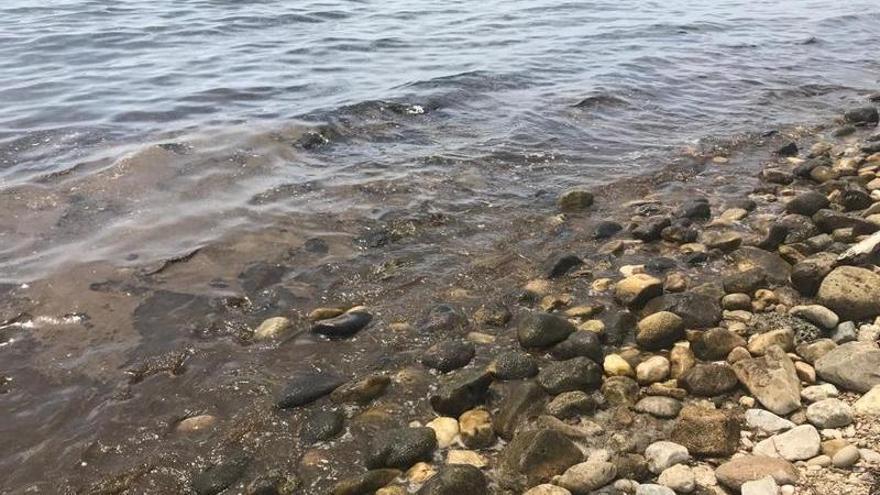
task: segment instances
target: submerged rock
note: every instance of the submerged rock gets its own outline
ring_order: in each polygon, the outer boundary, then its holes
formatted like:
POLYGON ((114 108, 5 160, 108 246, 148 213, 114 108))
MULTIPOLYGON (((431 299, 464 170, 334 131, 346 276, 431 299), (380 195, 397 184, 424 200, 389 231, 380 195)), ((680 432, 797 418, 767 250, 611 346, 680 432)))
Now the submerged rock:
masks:
POLYGON ((461 370, 455 373, 446 376, 437 390, 430 397, 430 402, 434 410, 440 414, 457 417, 467 410, 475 407, 483 402, 487 391, 492 382, 492 374, 487 370, 461 370))
POLYGON ((430 347, 423 355, 421 359, 422 364, 430 368, 446 373, 465 366, 472 360, 475 355, 475 348, 473 343, 459 340, 447 340, 438 343, 430 347))
POLYGON ((332 490, 332 495, 364 495, 373 493, 392 482, 396 478, 402 474, 398 469, 373 469, 365 473, 344 479, 335 484, 332 490))
POLYGON ((521 489, 525 487, 547 482, 555 475, 560 474, 573 465, 583 461, 583 456, 579 448, 560 432, 549 429, 543 429, 524 432, 516 436, 511 443, 506 446, 501 455, 499 466, 502 483, 513 489, 521 489))
POLYGON ((318 410, 311 413, 305 417, 300 429, 300 440, 305 444, 312 444, 316 442, 329 440, 339 435, 343 431, 345 417, 340 411, 322 411, 318 410))
POLYGON ((283 390, 276 405, 280 408, 290 408, 302 406, 315 401, 329 394, 347 381, 339 376, 326 373, 309 372, 300 374, 293 378, 283 390))
POLYGON ((569 335, 575 331, 575 327, 567 319, 549 313, 537 312, 529 315, 521 322, 517 331, 517 335, 520 345, 526 348, 544 348, 565 340, 569 335))
POLYGON ((539 372, 537 380, 547 392, 554 395, 569 391, 580 390, 588 391, 598 388, 602 382, 602 369, 593 361, 584 357, 577 357, 568 360, 556 362, 547 366, 539 372))
POLYGON ((208 468, 192 479, 192 489, 199 495, 214 495, 218 494, 236 482, 241 478, 250 462, 250 458, 243 454, 238 454, 230 457, 208 468))
POLYGON ((437 447, 437 440, 433 429, 426 427, 419 427, 415 428, 401 428, 384 432, 374 436, 366 455, 366 466, 370 469, 384 468, 407 469, 416 463, 422 461, 427 462, 431 461, 433 453, 437 447))
POLYGON ((311 332, 335 339, 344 338, 352 336, 368 325, 372 319, 372 315, 365 311, 349 311, 337 317, 316 321, 311 328, 311 332))
POLYGON ((487 479, 484 474, 476 467, 464 464, 451 464, 445 466, 434 476, 427 481, 417 493, 417 495, 461 495, 465 494, 489 495, 487 479))

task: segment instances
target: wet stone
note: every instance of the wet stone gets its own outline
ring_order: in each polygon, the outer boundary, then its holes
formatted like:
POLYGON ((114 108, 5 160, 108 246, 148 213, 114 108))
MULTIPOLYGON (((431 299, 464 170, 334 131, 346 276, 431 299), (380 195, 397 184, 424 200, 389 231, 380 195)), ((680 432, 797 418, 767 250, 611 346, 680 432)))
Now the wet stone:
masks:
POLYGON ((493 418, 493 425, 496 433, 501 437, 507 440, 511 439, 517 427, 532 415, 540 411, 546 398, 546 394, 541 386, 532 381, 511 384, 503 394, 503 398, 498 407, 498 411, 493 418))
POLYGON ((424 318, 419 321, 417 325, 418 332, 427 333, 431 333, 444 332, 454 330, 460 327, 465 323, 465 319, 453 306, 446 304, 440 304, 433 307, 424 318))
POLYGON ((549 258, 545 264, 545 271, 546 277, 550 279, 562 277, 575 268, 583 264, 583 261, 578 256, 571 254, 565 255, 554 255, 549 258))
POLYGON ((698 220, 708 220, 711 216, 711 208, 706 198, 699 198, 695 199, 689 200, 682 204, 676 212, 674 216, 681 218, 686 218, 698 220))
POLYGON ((645 316, 662 311, 669 311, 679 316, 682 320, 683 325, 687 328, 692 329, 706 328, 714 326, 720 321, 722 313, 719 301, 721 296, 715 297, 708 294, 696 292, 698 288, 693 291, 664 295, 651 299, 644 307, 641 313, 645 316))
POLYGON ((562 193, 557 200, 557 205, 560 210, 567 212, 572 212, 582 210, 588 208, 593 204, 594 200, 593 196, 590 192, 583 189, 572 189, 562 193))
POLYGON ((430 462, 437 445, 437 440, 433 429, 424 427, 416 428, 402 428, 383 432, 374 436, 366 457, 366 465, 369 469, 384 468, 407 469, 419 461, 430 462))
POLYGON ((682 318, 672 312, 666 311, 662 311, 650 315, 642 319, 638 324, 638 333, 636 337, 636 341, 641 348, 647 350, 656 350, 669 347, 675 342, 683 337, 684 333, 684 326, 682 318))
POLYGON ((619 223, 612 221, 600 221, 596 226, 594 232, 594 239, 606 239, 611 237, 621 231, 623 227, 619 223))
POLYGON ((343 378, 332 374, 311 372, 312 373, 302 373, 293 378, 283 390, 278 400, 277 404, 279 408, 292 408, 302 406, 315 401, 329 394, 347 381, 343 378))
POLYGON ((343 431, 345 417, 340 411, 323 411, 319 410, 308 414, 304 419, 300 429, 300 440, 305 444, 312 444, 321 441, 326 441, 336 437, 343 431))
POLYGON ((234 455, 208 468, 192 479, 192 490, 199 495, 214 495, 218 494, 236 482, 241 478, 250 462, 250 458, 242 454, 234 455))
POLYGON ((512 316, 509 310, 504 304, 498 303, 483 305, 475 312, 474 317, 475 322, 482 325, 486 325, 496 327, 503 327, 509 322, 512 316))
POLYGON ((575 331, 569 335, 566 339, 552 347, 549 352, 555 359, 570 359, 576 357, 586 357, 597 362, 601 361, 603 357, 603 351, 599 336, 595 333, 590 331, 575 331))
POLYGON ((486 370, 460 370, 445 377, 435 393, 430 396, 430 403, 434 410, 443 415, 457 417, 467 410, 475 407, 483 402, 489 387, 492 382, 492 374, 486 370))
POLYGON ((739 293, 752 294, 758 289, 766 286, 766 275, 764 271, 758 268, 751 269, 726 275, 724 276, 723 281, 724 290, 729 294, 739 293))
POLYGON ((746 341, 737 334, 727 329, 721 328, 713 328, 702 333, 698 339, 693 343, 692 347, 694 354, 702 360, 713 361, 725 359, 734 348, 739 347, 745 347, 746 341))
POLYGON ((367 326, 372 319, 372 315, 364 311, 351 311, 331 319, 320 320, 314 323, 311 329, 312 332, 325 336, 332 339, 338 339, 352 336, 367 326))
POLYGON ((637 382, 631 378, 623 376, 613 376, 606 379, 602 385, 601 391, 607 402, 612 406, 627 405, 634 404, 638 398, 639 392, 639 386, 637 382))
POLYGON ((670 226, 671 222, 669 218, 665 217, 652 217, 638 224, 631 232, 632 236, 637 239, 646 242, 652 242, 660 239, 663 229, 670 226))
POLYGON ((561 433, 555 430, 546 429, 523 432, 516 436, 511 443, 506 446, 501 455, 500 463, 501 481, 510 488, 520 489, 549 481, 552 477, 563 472, 571 466, 582 461, 583 456, 579 448, 561 433))
POLYGON ((484 474, 474 466, 462 464, 450 464, 441 468, 437 474, 427 481, 417 493, 417 495, 461 495, 465 494, 482 495, 489 495, 487 479, 484 474))
POLYGON ((352 402, 362 404, 366 404, 382 395, 392 380, 388 376, 380 374, 373 374, 361 379, 344 384, 334 390, 330 395, 331 400, 338 403, 352 402))
POLYGON ((497 357, 494 364, 494 375, 496 379, 503 380, 514 380, 528 378, 535 376, 538 372, 538 367, 536 359, 529 355, 524 353, 514 351, 503 353, 497 357))
POLYGON ((475 348, 473 343, 459 340, 448 340, 437 343, 426 350, 421 359, 422 364, 427 367, 446 373, 464 367, 472 360, 475 355, 475 348))
POLYGON ((517 336, 520 344, 525 348, 544 348, 565 340, 571 333, 575 331, 575 327, 566 319, 552 314, 546 313, 538 312, 527 315, 520 324, 517 331, 517 336))
POLYGON ((362 474, 341 480, 332 488, 332 495, 371 495, 381 488, 389 484, 396 478, 402 474, 398 469, 374 469, 362 474))
POLYGON ((554 395, 575 390, 589 391, 598 388, 602 382, 602 369, 593 361, 584 357, 578 357, 567 360, 552 363, 540 371, 537 378, 538 382, 549 393, 554 395))
POLYGON ((633 408, 635 411, 648 414, 660 418, 673 418, 677 416, 682 407, 682 403, 675 399, 669 397, 655 396, 649 396, 638 401, 633 408))
POLYGON ((830 203, 828 199, 824 194, 814 191, 810 191, 798 195, 787 203, 786 202, 785 208, 787 212, 806 216, 810 217, 820 210, 827 208, 830 203))
POLYGON ((593 414, 597 407, 597 402, 593 396, 582 391, 572 391, 559 394, 547 405, 546 410, 548 414, 563 420, 580 416, 593 414))
POLYGON ((866 125, 877 124, 878 120, 878 110, 872 106, 866 106, 857 108, 846 111, 844 114, 844 118, 847 123, 855 125, 866 125))

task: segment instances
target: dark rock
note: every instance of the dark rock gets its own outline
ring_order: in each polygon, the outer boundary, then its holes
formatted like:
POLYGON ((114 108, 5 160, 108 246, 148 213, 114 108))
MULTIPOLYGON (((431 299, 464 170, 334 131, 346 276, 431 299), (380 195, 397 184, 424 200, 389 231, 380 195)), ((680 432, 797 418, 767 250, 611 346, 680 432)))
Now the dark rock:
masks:
POLYGON ((475 355, 475 347, 473 343, 459 340, 447 340, 438 343, 430 347, 422 356, 421 361, 424 366, 446 373, 465 366, 472 360, 475 355))
POLYGON ((598 405, 596 400, 593 396, 582 391, 571 391, 556 396, 547 406, 547 413, 555 417, 563 420, 584 415, 592 414, 596 410, 598 405))
POLYGON ((657 274, 661 274, 676 267, 676 261, 667 257, 656 257, 651 259, 645 264, 645 268, 648 273, 657 274))
POLYGON ((635 335, 635 331, 638 321, 637 316, 628 311, 618 311, 616 312, 610 311, 603 314, 602 320, 605 326, 605 340, 610 345, 620 345, 628 341, 632 341, 635 335))
POLYGON ((371 444, 366 455, 366 465, 368 469, 391 468, 405 470, 418 462, 430 462, 437 446, 437 442, 434 430, 427 427, 408 428, 408 427, 383 432, 373 436, 371 444))
POLYGON ((746 341, 741 337, 732 331, 722 328, 714 328, 702 333, 698 339, 694 341, 692 347, 695 355, 700 359, 708 361, 713 361, 726 359, 728 355, 735 347, 746 347, 746 341))
POLYGON ((725 275, 723 279, 723 285, 725 292, 729 294, 738 293, 752 294, 758 289, 766 286, 766 274, 761 268, 752 268, 746 270, 725 275))
POLYGON ((822 281, 825 277, 835 266, 837 262, 837 256, 831 253, 822 252, 809 257, 795 264, 792 269, 790 278, 793 287, 801 294, 808 297, 816 294, 822 281))
POLYGON ((487 391, 492 382, 492 374, 486 370, 461 370, 444 377, 438 389, 430 398, 430 402, 434 410, 443 415, 457 417, 467 410, 481 404, 484 400, 487 391))
POLYGON ((737 387, 738 381, 734 371, 729 366, 722 364, 698 364, 683 374, 679 379, 680 385, 693 395, 712 397, 726 393, 737 387))
POLYGON ((368 325, 372 319, 372 315, 364 311, 352 311, 333 318, 326 319, 315 322, 311 328, 311 332, 335 339, 349 337, 355 334, 368 325))
POLYGON ((396 469, 373 469, 365 473, 341 480, 332 488, 332 495, 372 495, 378 490, 386 486, 403 473, 396 469))
POLYGON ((642 222, 634 228, 631 232, 634 238, 647 242, 655 241, 661 238, 661 233, 664 228, 670 226, 671 222, 669 218, 665 217, 652 217, 642 222))
POLYGON ((243 454, 238 454, 232 456, 225 460, 208 468, 192 479, 192 489, 199 495, 214 495, 218 494, 236 482, 241 478, 250 462, 250 458, 243 454))
POLYGON ((582 356, 590 359, 598 363, 603 359, 603 349, 598 335, 590 331, 575 331, 569 335, 566 339, 552 347, 549 352, 554 358, 564 360, 582 356))
POLYGON ((866 191, 859 189, 845 189, 835 201, 843 207, 845 211, 863 210, 871 206, 873 202, 870 195, 866 191))
POLYGON ((544 402, 547 396, 542 387, 533 381, 526 381, 517 383, 511 383, 504 391, 497 413, 493 417, 493 426, 499 437, 510 440, 519 425, 523 423, 532 416, 537 414, 543 407, 544 402))
POLYGON ((601 390, 603 395, 608 403, 613 406, 631 405, 635 403, 638 398, 640 389, 638 383, 631 378, 623 376, 613 376, 606 379, 603 384, 601 390))
POLYGON ((789 230, 787 226, 779 223, 774 223, 769 227, 765 236, 757 245, 758 248, 769 251, 776 250, 780 245, 784 243, 789 233, 789 230))
POLYGON ((880 228, 880 226, 859 217, 850 215, 827 209, 823 209, 813 215, 812 220, 822 232, 829 233, 839 229, 852 228, 855 235, 862 235, 874 233, 880 228))
POLYGON ((709 259, 709 254, 705 252, 696 251, 698 252, 687 253, 683 258, 686 264, 691 266, 695 266, 700 265, 706 263, 709 259))
POLYGON ((675 216, 681 218, 686 218, 698 220, 708 220, 711 216, 711 208, 708 202, 705 198, 697 198, 695 199, 689 200, 682 204, 676 212, 675 216))
POLYGON ((589 391, 598 388, 602 382, 602 369, 593 361, 584 357, 577 357, 571 359, 552 363, 539 372, 537 379, 538 383, 549 393, 554 395, 559 393, 577 390, 589 391))
POLYGON ((776 224, 784 226, 787 230, 787 234, 785 240, 788 244, 801 242, 820 233, 818 228, 812 221, 810 217, 796 214, 787 214, 777 221, 776 224))
POLYGON ((476 467, 464 464, 443 466, 438 473, 427 481, 417 493, 417 495, 489 495, 487 479, 484 474, 476 467))
POLYGON ((456 308, 446 304, 441 304, 432 308, 424 319, 419 322, 417 327, 420 332, 426 333, 430 333, 448 331, 456 329, 462 326, 466 321, 456 308))
POLYGON ((863 107, 856 108, 846 111, 844 114, 844 118, 847 123, 855 125, 876 125, 878 122, 878 110, 872 106, 865 106, 863 107))
POLYGON ((797 156, 798 152, 799 152, 798 147, 796 143, 792 141, 787 143, 775 151, 776 154, 783 157, 797 156))
POLYGON ((694 292, 686 292, 682 293, 666 294, 651 300, 646 304, 642 312, 643 315, 648 315, 662 311, 668 311, 674 313, 682 318, 684 327, 691 329, 706 328, 714 326, 720 321, 722 310, 718 299, 707 295, 694 292))
POLYGON ((331 393, 337 388, 347 381, 339 376, 323 373, 311 372, 299 374, 291 380, 282 392, 277 403, 278 408, 290 408, 297 407, 308 404, 331 393))
POLYGON ((524 353, 514 351, 501 354, 495 359, 494 374, 495 378, 502 380, 514 380, 534 377, 538 372, 538 367, 536 359, 529 355, 524 353))
POLYGON ((560 277, 566 274, 573 269, 583 264, 583 261, 578 256, 571 254, 566 255, 553 255, 547 260, 545 273, 547 278, 551 279, 560 277))
POLYGON ((246 495, 293 495, 297 493, 302 484, 300 480, 295 475, 289 474, 285 474, 278 470, 271 470, 267 473, 259 476, 250 483, 246 491, 246 495))
POLYGON ((541 312, 537 312, 527 315, 520 324, 517 333, 519 343, 526 348, 541 348, 548 347, 561 341, 567 338, 571 333, 575 331, 575 327, 566 319, 556 315, 541 312))
POLYGON ((766 275, 767 281, 772 284, 783 285, 788 283, 791 267, 791 265, 778 255, 755 247, 748 246, 744 246, 731 254, 732 259, 742 267, 757 267, 763 269, 766 275))
POLYGON ((661 236, 664 240, 678 244, 690 243, 696 241, 699 235, 699 231, 693 227, 678 225, 672 225, 661 230, 661 236))
POLYGON ((649 470, 647 461, 643 455, 630 453, 622 453, 611 460, 616 467, 618 479, 630 479, 639 482, 647 482, 655 476, 649 470))
POLYGON ((324 411, 318 410, 307 415, 304 419, 300 429, 300 439, 303 444, 309 445, 317 442, 330 440, 340 434, 343 430, 345 417, 340 411, 324 411))
POLYGON ((796 343, 809 342, 819 338, 824 334, 821 329, 805 320, 786 314, 775 312, 762 313, 754 314, 751 321, 751 325, 755 333, 763 333, 775 330, 783 330, 788 329, 792 331, 796 343))
POLYGON ((791 184, 794 180, 794 175, 793 173, 776 168, 765 168, 760 175, 761 179, 768 183, 775 184, 786 185, 791 184))
POLYGON ((554 476, 561 473, 573 465, 583 461, 583 456, 579 448, 561 433, 551 429, 526 431, 516 436, 510 444, 502 451, 499 467, 501 475, 499 480, 509 488, 521 490, 528 487, 547 482, 554 476))
POLYGON ((612 221, 600 221, 596 226, 594 233, 594 239, 606 239, 611 237, 621 231, 623 227, 619 223, 612 221))
POLYGON ((474 317, 475 322, 479 324, 497 327, 503 327, 509 322, 512 316, 510 310, 503 304, 499 303, 495 303, 482 306, 475 312, 474 317))
POLYGON ((740 420, 730 411, 712 409, 695 406, 688 406, 683 409, 676 421, 670 436, 670 440, 687 448, 690 454, 700 456, 719 456, 726 457, 736 452, 740 439, 740 420))
POLYGON ((785 209, 787 212, 810 217, 819 211, 828 207, 830 203, 828 199, 824 194, 814 191, 810 191, 800 194, 785 204, 785 209))

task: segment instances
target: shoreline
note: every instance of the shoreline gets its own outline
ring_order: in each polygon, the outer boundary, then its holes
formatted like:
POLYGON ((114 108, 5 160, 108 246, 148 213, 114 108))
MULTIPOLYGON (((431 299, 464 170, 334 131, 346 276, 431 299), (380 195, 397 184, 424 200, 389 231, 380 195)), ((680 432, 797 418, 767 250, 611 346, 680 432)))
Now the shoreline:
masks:
MULTIPOLYGON (((813 292, 837 262, 830 259, 873 231, 872 222, 850 218, 873 207, 880 194, 834 192, 838 189, 858 189, 873 179, 880 155, 859 151, 876 127, 866 126, 847 137, 832 137, 832 126, 794 136, 799 150, 789 148, 790 137, 777 135, 743 153, 720 154, 631 181, 625 194, 612 187, 569 193, 560 212, 550 218, 524 218, 522 242, 547 255, 542 261, 514 253, 477 260, 460 280, 428 308, 406 308, 413 281, 397 284, 385 294, 400 294, 405 307, 373 306, 364 294, 353 290, 349 307, 327 307, 312 315, 271 314, 276 319, 231 333, 249 344, 255 362, 284 359, 284 343, 308 338, 310 345, 339 346, 334 357, 374 362, 368 371, 326 370, 335 363, 327 356, 302 368, 287 366, 293 381, 242 373, 254 390, 253 409, 219 414, 206 403, 163 423, 172 448, 191 441, 200 444, 191 466, 174 466, 180 456, 167 454, 134 469, 114 459, 94 462, 104 477, 108 466, 118 473, 94 484, 95 472, 84 473, 82 488, 89 493, 172 487, 216 494, 228 486, 245 493, 470 493, 520 493, 542 481, 565 485, 574 493, 669 493, 647 485, 673 483, 680 493, 722 493, 738 482, 725 460, 738 451, 781 455, 777 443, 756 429, 769 428, 786 443, 809 442, 786 462, 771 462, 781 493, 807 493, 801 489, 852 481, 852 493, 866 493, 871 480, 858 478, 877 465, 877 422, 873 415, 849 413, 851 424, 817 429, 802 388, 816 379, 819 345, 802 349, 798 346, 835 333, 846 319, 816 308, 788 311, 814 302, 813 292), (811 451, 817 439, 832 440, 835 434, 821 430, 834 430, 874 453, 860 451, 854 468, 828 468, 814 458, 846 449, 840 442, 811 451), (806 211, 847 207, 851 213, 780 219, 785 203, 808 191, 823 191, 801 201, 806 211), (295 444, 293 456, 276 467, 265 451, 288 441, 295 444), (775 392, 769 396, 749 379, 769 369, 775 392), (797 389, 798 408, 775 404, 773 397, 797 389), (690 444, 686 455, 676 446, 654 443, 671 439, 690 444), (805 172, 804 165, 828 158, 830 163, 805 172), (501 271, 508 276, 479 280, 480 274, 501 271), (789 420, 748 410, 770 409, 789 420), (805 278, 791 287, 792 268, 805 278), (477 469, 450 466, 458 464, 487 464, 477 469), (350 472, 367 467, 374 469, 353 477, 350 472), (338 339, 328 343, 309 332, 338 339), (858 232, 834 231, 841 224, 858 232), (640 491, 629 479, 645 481, 640 491), (768 350, 782 343, 782 352, 768 350)), ((212 369, 191 364, 197 357, 170 352, 129 366, 131 380, 118 400, 137 395, 140 385, 212 369)), ((871 322, 876 314, 857 316, 851 338, 879 336, 871 322)), ((844 407, 831 397, 824 399, 836 421, 858 397, 841 386, 844 407)), ((566 494, 555 487, 528 494, 566 494)), ((819 379, 830 380, 831 372, 818 370, 819 379)))

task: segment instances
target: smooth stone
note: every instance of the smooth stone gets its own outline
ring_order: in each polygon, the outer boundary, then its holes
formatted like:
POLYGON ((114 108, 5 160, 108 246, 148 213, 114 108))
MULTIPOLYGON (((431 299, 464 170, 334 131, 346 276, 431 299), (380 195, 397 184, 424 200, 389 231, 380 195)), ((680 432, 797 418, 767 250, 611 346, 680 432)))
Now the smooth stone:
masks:
POLYGON ((661 295, 663 290, 663 282, 657 278, 647 274, 636 274, 622 280, 615 285, 615 297, 619 303, 625 306, 632 307, 641 307, 651 299, 661 295))
POLYGON ((733 294, 753 294, 756 290, 767 286, 766 274, 761 268, 751 268, 746 270, 729 274, 724 276, 722 282, 725 291, 728 295, 733 294))
POLYGON ((580 449, 562 433, 551 429, 541 429, 523 432, 515 436, 511 442, 502 451, 499 463, 500 482, 509 488, 521 490, 525 487, 548 482, 554 476, 563 472, 570 467, 583 461, 583 455, 580 449))
POLYGON ((804 401, 812 403, 828 398, 837 397, 839 393, 838 389, 833 384, 827 383, 826 384, 816 385, 806 387, 802 390, 801 395, 804 401))
POLYGON ((690 467, 681 464, 677 464, 668 468, 661 472, 657 480, 659 484, 667 487, 678 493, 690 493, 695 489, 696 485, 694 473, 690 467))
POLYGON ((773 434, 793 428, 796 426, 793 422, 762 409, 748 409, 745 414, 745 421, 747 426, 751 429, 761 431, 768 434, 773 434))
POLYGON ((721 410, 689 405, 683 409, 675 423, 669 438, 673 441, 685 447, 690 454, 701 456, 727 456, 733 454, 739 445, 740 435, 739 417, 729 411, 721 410))
POLYGON ((864 106, 862 107, 854 108, 846 111, 844 114, 844 118, 847 123, 858 125, 876 124, 880 119, 880 115, 878 115, 878 110, 872 106, 864 106))
POLYGON ((277 406, 282 409, 298 407, 311 403, 329 394, 346 382, 344 378, 326 373, 308 372, 299 374, 291 380, 283 390, 277 402, 277 406))
POLYGON ((598 363, 602 361, 603 353, 602 345, 599 334, 591 331, 579 330, 570 334, 562 341, 551 347, 550 353, 554 358, 562 360, 578 357, 586 357, 598 363))
POLYGON ((799 472, 791 463, 782 459, 770 457, 746 455, 747 456, 736 457, 718 467, 715 472, 717 480, 723 485, 734 490, 740 490, 743 484, 749 481, 761 479, 770 475, 779 485, 796 484, 799 478, 799 472))
POLYGON ((594 239, 606 239, 612 237, 623 229, 622 225, 616 222, 615 221, 604 221, 600 221, 596 226, 593 234, 594 239))
POLYGON ((837 344, 842 344, 848 342, 858 340, 858 331, 855 324, 851 321, 841 323, 836 326, 830 337, 833 342, 837 344))
POLYGON ((398 469, 374 469, 362 474, 341 480, 332 489, 332 495, 358 495, 371 494, 391 483, 396 478, 402 474, 398 469))
POLYGON ((181 433, 194 433, 210 429, 216 424, 217 420, 215 416, 204 414, 206 415, 201 415, 189 417, 182 420, 176 425, 175 430, 181 433))
POLYGON ((795 338, 794 333, 790 328, 782 328, 754 335, 750 338, 747 344, 747 348, 751 354, 759 356, 763 355, 770 346, 778 346, 787 352, 794 349, 794 342, 795 338))
POLYGON ((806 416, 809 422, 821 429, 844 427, 852 423, 853 415, 851 407, 841 400, 834 398, 829 398, 814 403, 809 406, 806 411, 806 416))
POLYGON ((519 326, 517 332, 517 337, 520 344, 525 348, 545 348, 564 340, 577 329, 566 319, 559 316, 547 313, 537 312, 527 316, 519 326))
POLYGON ((833 466, 840 468, 845 468, 850 467, 856 463, 861 458, 861 453, 857 447, 850 445, 841 449, 833 456, 831 461, 833 466))
POLYGON ((608 354, 603 361, 603 369, 606 375, 611 377, 620 376, 635 377, 635 373, 628 361, 618 354, 608 354))
POLYGON ((802 318, 820 327, 827 329, 832 329, 836 327, 839 321, 839 317, 832 310, 820 305, 804 305, 792 307, 789 311, 790 315, 802 318))
POLYGON ((817 296, 820 303, 834 312, 845 320, 859 320, 880 315, 880 275, 863 268, 848 266, 842 266, 835 269, 825 277, 819 288, 817 296))
POLYGON ((858 415, 875 416, 880 416, 880 384, 873 387, 853 404, 853 409, 858 415))
POLYGON ((737 387, 738 381, 736 374, 730 366, 722 364, 697 364, 678 379, 679 383, 688 391, 694 395, 710 397, 726 393, 737 387))
POLYGON ((682 407, 682 403, 675 399, 669 397, 657 396, 648 396, 638 401, 633 408, 636 412, 645 413, 660 418, 673 418, 677 416, 682 407))
POLYGON ((642 310, 642 317, 662 311, 667 311, 678 315, 686 328, 697 329, 713 327, 721 320, 722 312, 720 301, 721 295, 697 292, 702 287, 696 287, 691 291, 679 293, 667 294, 651 299, 642 310))
POLYGON ((539 370, 537 362, 532 356, 519 352, 513 351, 504 353, 498 356, 494 362, 493 373, 496 379, 503 380, 515 380, 529 378, 536 376, 539 370))
POLYGON ((497 412, 493 417, 493 426, 497 435, 506 440, 512 439, 517 428, 532 416, 536 415, 543 407, 547 394, 540 385, 531 380, 529 381, 508 383, 501 391, 501 399, 499 403, 497 412))
POLYGON ((785 209, 787 212, 806 216, 810 217, 819 211, 828 207, 831 203, 824 194, 814 191, 811 191, 800 194, 785 204, 785 209))
POLYGON ((365 311, 350 311, 337 317, 321 320, 314 323, 311 329, 312 332, 322 335, 332 339, 339 339, 352 336, 367 326, 372 319, 372 315, 365 311))
POLYGON ((801 425, 785 432, 773 436, 768 439, 771 442, 776 454, 786 460, 790 461, 805 460, 814 457, 819 454, 821 445, 821 438, 816 428, 811 425, 801 425))
POLYGON ((601 392, 608 404, 614 406, 629 405, 635 403, 638 398, 640 387, 634 379, 624 376, 613 376, 606 379, 602 385, 601 392))
POLYGON ((553 399, 546 407, 547 413, 560 419, 568 419, 584 415, 592 414, 597 408, 597 401, 590 395, 582 391, 573 391, 560 394, 553 399))
POLYGON ((583 264, 583 261, 577 256, 572 254, 562 255, 563 256, 553 255, 546 261, 546 278, 551 279, 562 277, 575 268, 583 264))
POLYGON ((475 348, 474 343, 457 340, 447 340, 438 343, 428 348, 422 356, 421 361, 424 366, 445 373, 464 367, 472 360, 475 355, 475 348))
POLYGON ((696 365, 696 359, 693 352, 689 346, 677 344, 673 346, 670 352, 669 357, 671 367, 670 372, 670 376, 675 379, 679 378, 696 365))
POLYGON ((562 487, 551 484, 543 484, 533 487, 530 489, 523 493, 523 495, 571 495, 571 492, 562 487))
POLYGON ((646 449, 644 454, 647 461, 649 470, 655 474, 659 474, 673 465, 684 463, 690 461, 690 455, 687 448, 679 444, 668 441, 658 441, 649 445, 646 449))
POLYGON ((497 327, 504 327, 510 320, 512 316, 510 311, 505 304, 498 303, 490 303, 482 306, 474 312, 474 320, 477 324, 497 327))
POLYGON ((438 447, 444 449, 453 445, 459 434, 459 423, 457 419, 449 417, 437 417, 425 425, 425 426, 434 430, 438 447))
POLYGON ((797 262, 792 268, 791 273, 791 284, 798 292, 805 296, 811 296, 815 295, 824 279, 833 269, 837 262, 837 256, 832 253, 821 252, 797 262))
POLYGON ((491 373, 487 370, 479 369, 475 370, 469 369, 463 369, 444 376, 437 390, 429 398, 430 404, 437 413, 453 417, 458 417, 464 412, 482 403, 493 379, 491 373))
POLYGON ((582 463, 576 464, 567 469, 560 477, 554 480, 555 483, 567 489, 575 495, 585 495, 606 485, 613 481, 616 475, 616 466, 609 462, 597 462, 589 461, 582 463))
POLYGON ((561 194, 557 200, 557 205, 559 209, 565 212, 573 212, 582 210, 588 208, 593 204, 594 200, 592 193, 583 189, 575 188, 566 191, 561 194))
POLYGON ((289 318, 283 317, 273 317, 265 320, 258 326, 254 332, 254 340, 266 340, 276 338, 280 336, 291 327, 291 322, 289 318))
POLYGON ((339 411, 319 411, 312 412, 305 417, 300 428, 300 440, 305 444, 312 444, 321 441, 326 441, 336 437, 343 431, 344 427, 345 416, 339 411))
POLYGON ((568 360, 551 363, 539 372, 537 379, 538 383, 549 393, 554 395, 565 392, 576 390, 582 390, 587 391, 594 390, 602 384, 602 371, 596 363, 586 357, 578 357, 568 360))
POLYGON ((778 495, 779 488, 776 482, 772 476, 768 476, 761 479, 749 481, 743 484, 741 488, 741 495, 778 495))
POLYGON ((387 468, 392 468, 404 470, 409 468, 418 462, 430 462, 437 447, 437 440, 435 432, 432 428, 424 427, 410 428, 406 427, 383 432, 372 437, 372 441, 366 455, 366 465, 368 469, 387 468))
POLYGON ((638 333, 636 337, 636 341, 640 348, 647 350, 657 350, 670 346, 675 342, 683 337, 684 333, 684 324, 682 319, 677 315, 668 311, 662 311, 648 316, 639 321, 638 326, 638 333))
POLYGON ((769 410, 780 415, 785 415, 799 408, 801 404, 800 395, 800 381, 797 376, 793 362, 779 346, 771 346, 762 357, 738 361, 732 365, 735 373, 740 382, 769 410))
POLYGON ((464 494, 483 495, 489 495, 488 482, 484 474, 477 468, 471 465, 461 464, 448 464, 440 469, 437 474, 429 479, 418 491, 416 495, 460 495, 464 494))
POLYGON ((665 380, 669 376, 670 370, 670 363, 665 357, 659 356, 653 356, 638 364, 636 368, 636 373, 637 381, 642 384, 649 384, 665 380))
POLYGON ((826 353, 815 362, 816 371, 819 377, 826 381, 845 389, 864 393, 876 385, 880 385, 880 350, 874 342, 847 342, 826 353))
POLYGON ((335 389, 330 395, 330 399, 338 403, 343 403, 352 402, 360 404, 366 404, 382 395, 390 384, 392 380, 388 376, 376 373, 359 380, 346 383, 335 389))

